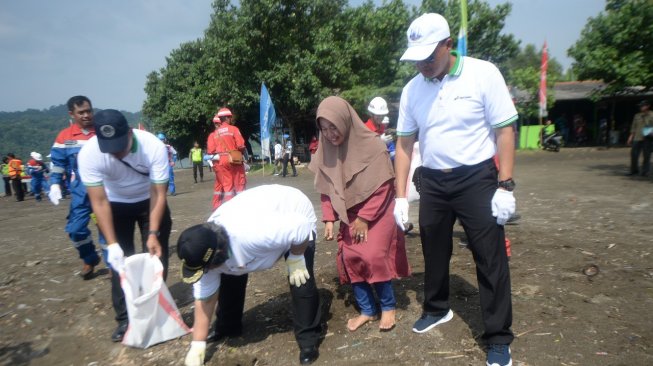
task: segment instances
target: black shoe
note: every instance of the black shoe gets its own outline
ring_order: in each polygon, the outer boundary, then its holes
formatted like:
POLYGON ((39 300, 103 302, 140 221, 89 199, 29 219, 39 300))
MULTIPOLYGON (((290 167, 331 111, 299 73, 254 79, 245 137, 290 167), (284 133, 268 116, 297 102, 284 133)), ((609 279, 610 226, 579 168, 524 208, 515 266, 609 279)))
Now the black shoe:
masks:
POLYGON ((318 359, 319 355, 319 353, 317 347, 313 346, 313 347, 304 348, 300 349, 300 353, 299 358, 300 364, 305 365, 311 364, 318 359))
POLYGON ((113 333, 111 337, 112 341, 115 342, 121 342, 128 328, 129 322, 125 321, 120 323, 119 324, 113 333))
POLYGON ((230 330, 226 330, 222 329, 218 330, 215 321, 209 332, 207 338, 207 342, 216 342, 226 337, 238 337, 242 335, 242 327, 234 327, 230 330))
POLYGON ((627 172, 626 176, 634 176, 639 174, 639 172, 637 171, 632 172, 632 171, 628 173, 627 172))
POLYGON ((99 265, 101 261, 101 259, 98 255, 95 260, 92 263, 88 264, 85 263, 80 273, 80 275, 83 279, 84 280, 89 280, 93 278, 94 276, 94 270, 95 266, 99 265))

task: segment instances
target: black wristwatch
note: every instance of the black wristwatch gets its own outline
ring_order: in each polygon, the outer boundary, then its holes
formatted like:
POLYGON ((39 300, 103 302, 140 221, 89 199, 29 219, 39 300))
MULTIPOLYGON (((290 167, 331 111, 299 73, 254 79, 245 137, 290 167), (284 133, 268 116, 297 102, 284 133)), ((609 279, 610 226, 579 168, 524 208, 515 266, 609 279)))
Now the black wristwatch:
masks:
POLYGON ((160 235, 160 231, 157 231, 152 230, 148 231, 148 236, 151 235, 155 235, 158 239, 160 235))
POLYGON ((501 181, 498 182, 498 188, 501 188, 507 191, 512 192, 514 189, 516 185, 515 181, 511 178, 509 178, 509 179, 501 181))

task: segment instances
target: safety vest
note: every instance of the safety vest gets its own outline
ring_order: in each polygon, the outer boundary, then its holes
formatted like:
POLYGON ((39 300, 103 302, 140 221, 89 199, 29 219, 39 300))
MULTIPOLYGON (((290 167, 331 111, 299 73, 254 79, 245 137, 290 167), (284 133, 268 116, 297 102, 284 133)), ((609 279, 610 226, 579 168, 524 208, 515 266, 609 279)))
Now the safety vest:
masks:
POLYGON ((202 160, 202 149, 200 148, 193 148, 189 151, 191 151, 191 160, 194 162, 201 162, 202 160))
POLYGON ((22 162, 20 159, 14 158, 9 161, 8 166, 9 164, 9 170, 8 168, 9 175, 11 178, 15 178, 17 176, 21 177, 22 167, 22 162))

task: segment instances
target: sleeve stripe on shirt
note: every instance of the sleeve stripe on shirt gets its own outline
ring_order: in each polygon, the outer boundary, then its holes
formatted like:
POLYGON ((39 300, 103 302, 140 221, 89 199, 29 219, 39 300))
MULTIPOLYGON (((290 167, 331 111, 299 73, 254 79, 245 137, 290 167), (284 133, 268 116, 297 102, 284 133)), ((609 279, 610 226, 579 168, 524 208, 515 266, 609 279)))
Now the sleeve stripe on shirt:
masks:
POLYGON ((497 124, 493 125, 493 128, 500 128, 505 127, 517 121, 518 117, 518 115, 515 115, 506 120, 497 124))
POLYGON ((104 182, 97 182, 93 183, 85 183, 83 184, 87 187, 96 187, 105 185, 102 183, 104 182))
POLYGON ((167 184, 169 183, 169 179, 165 179, 167 180, 151 180, 151 183, 154 184, 167 184))
POLYGON ((417 133, 417 130, 409 132, 402 132, 398 131, 396 132, 397 136, 409 136, 413 135, 417 133))

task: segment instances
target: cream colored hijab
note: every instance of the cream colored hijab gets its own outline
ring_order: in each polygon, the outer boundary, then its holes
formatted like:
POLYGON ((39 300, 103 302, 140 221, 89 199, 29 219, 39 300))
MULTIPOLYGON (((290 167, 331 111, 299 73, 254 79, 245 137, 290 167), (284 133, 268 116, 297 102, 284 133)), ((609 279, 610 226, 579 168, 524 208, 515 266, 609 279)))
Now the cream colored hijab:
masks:
POLYGON ((318 192, 329 196, 334 209, 344 223, 349 224, 346 210, 368 199, 381 185, 394 177, 394 171, 385 145, 377 135, 368 129, 348 102, 339 97, 331 96, 322 101, 317 110, 316 120, 319 130, 319 119, 323 118, 335 125, 338 130, 344 137, 344 142, 337 147, 332 144, 320 133, 318 149, 309 165, 309 169, 315 173, 314 185, 318 192))

